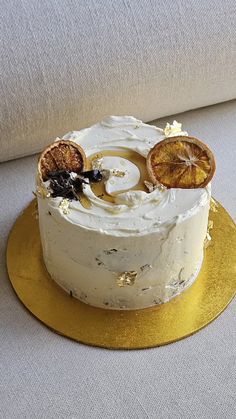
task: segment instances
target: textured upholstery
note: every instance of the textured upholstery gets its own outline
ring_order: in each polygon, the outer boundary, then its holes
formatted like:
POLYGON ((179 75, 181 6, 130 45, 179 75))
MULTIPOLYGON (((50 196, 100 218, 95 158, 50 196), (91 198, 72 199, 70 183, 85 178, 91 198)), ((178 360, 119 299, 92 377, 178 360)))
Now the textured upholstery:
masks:
MULTIPOLYGON (((232 302, 223 314, 206 328, 191 337, 164 347, 139 351, 112 351, 84 346, 53 333, 35 319, 20 303, 12 290, 6 274, 5 259, 6 238, 13 222, 21 211, 33 197, 35 167, 37 156, 33 156, 0 164, 0 235, 1 239, 0 266, 0 418, 8 419, 152 419, 234 419, 236 411, 236 352, 235 348, 236 334, 235 322, 236 310, 236 301, 232 302)), ((217 172, 213 184, 213 194, 231 213, 236 221, 236 173, 235 169, 236 147, 236 101, 229 102, 175 116, 189 133, 206 140, 216 154, 217 164, 217 172)), ((160 126, 164 126, 167 119, 155 122, 160 126)), ((174 117, 169 117, 167 121, 172 121, 174 117)))
POLYGON ((58 135, 62 135, 72 129, 85 127, 109 114, 130 114, 147 121, 162 116, 236 98, 236 23, 236 4, 235 0, 101 0, 2 0, 0 18, 1 35, 0 52, 1 91, 0 112, 0 157, 1 161, 37 152, 58 135))

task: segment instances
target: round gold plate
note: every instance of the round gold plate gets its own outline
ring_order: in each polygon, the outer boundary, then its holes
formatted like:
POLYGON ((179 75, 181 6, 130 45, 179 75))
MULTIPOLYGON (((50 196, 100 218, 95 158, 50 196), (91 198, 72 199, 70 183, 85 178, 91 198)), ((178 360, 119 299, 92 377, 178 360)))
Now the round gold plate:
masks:
POLYGON ((36 201, 34 200, 18 218, 11 232, 8 243, 7 256, 7 263, 10 280, 15 291, 20 300, 31 313, 51 329, 60 334, 80 342, 90 345, 118 349, 132 349, 153 347, 167 344, 179 340, 196 332, 208 324, 223 311, 235 295, 236 287, 236 226, 226 211, 221 205, 217 203, 217 210, 210 212, 210 218, 213 222, 214 227, 211 231, 212 240, 206 251, 203 265, 200 273, 195 283, 188 289, 168 303, 148 309, 127 311, 115 311, 95 308, 85 304, 71 297, 60 288, 49 276, 44 266, 41 248, 38 224, 36 217, 36 201))

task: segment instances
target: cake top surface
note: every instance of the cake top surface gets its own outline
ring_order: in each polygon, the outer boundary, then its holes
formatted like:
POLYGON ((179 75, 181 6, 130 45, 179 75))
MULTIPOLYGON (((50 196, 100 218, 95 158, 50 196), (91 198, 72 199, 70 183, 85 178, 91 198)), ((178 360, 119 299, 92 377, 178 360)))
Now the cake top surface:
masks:
MULTIPOLYGON (((164 130, 155 126, 146 124, 131 116, 109 116, 99 123, 80 131, 73 131, 65 135, 63 139, 72 141, 80 145, 83 149, 89 162, 90 169, 99 170, 108 173, 106 181, 102 183, 82 183, 83 199, 69 201, 65 198, 48 196, 48 205, 55 214, 69 222, 87 229, 94 230, 118 236, 132 236, 146 234, 168 228, 193 214, 198 208, 206 203, 209 198, 210 190, 210 185, 204 188, 188 189, 166 188, 161 185, 153 185, 148 175, 146 165, 146 159, 150 150, 158 143, 167 137, 187 135, 187 133, 181 130, 181 125, 174 121, 172 125, 168 124, 164 130)), ((49 182, 42 182, 45 187, 49 187, 49 182)))

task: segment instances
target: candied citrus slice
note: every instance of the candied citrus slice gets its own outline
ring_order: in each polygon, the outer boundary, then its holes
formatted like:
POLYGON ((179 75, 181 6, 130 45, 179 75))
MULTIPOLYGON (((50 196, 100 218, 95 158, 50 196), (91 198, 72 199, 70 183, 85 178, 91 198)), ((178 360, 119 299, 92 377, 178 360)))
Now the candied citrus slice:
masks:
POLYGON ((160 183, 168 188, 181 188, 185 189, 205 187, 213 177, 215 170, 215 161, 214 156, 210 149, 202 142, 194 137, 184 136, 176 136, 174 137, 169 137, 156 144, 150 151, 147 157, 147 167, 150 178, 154 184, 160 183))
POLYGON ((54 172, 60 170, 67 170, 71 172, 79 173, 86 169, 86 158, 85 153, 81 146, 74 142, 70 140, 58 140, 46 148, 42 153, 39 159, 38 166, 38 170, 40 177, 42 181, 47 181, 49 172, 54 172))

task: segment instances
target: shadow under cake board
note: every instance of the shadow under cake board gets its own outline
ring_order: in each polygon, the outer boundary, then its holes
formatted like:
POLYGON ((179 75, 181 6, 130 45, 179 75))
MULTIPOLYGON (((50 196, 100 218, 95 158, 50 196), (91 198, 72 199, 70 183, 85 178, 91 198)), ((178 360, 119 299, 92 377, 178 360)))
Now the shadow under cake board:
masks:
POLYGON ((210 211, 209 219, 213 221, 213 228, 211 232, 212 239, 205 252, 203 266, 197 279, 193 285, 169 302, 162 305, 147 309, 126 311, 111 310, 96 308, 83 303, 72 297, 64 291, 51 279, 44 266, 39 231, 38 220, 36 219, 37 203, 34 199, 18 218, 11 231, 8 242, 7 253, 7 264, 10 281, 19 299, 34 316, 55 332, 64 336, 85 344, 112 349, 135 349, 148 348, 168 344, 189 336, 203 328, 218 316, 227 306, 235 295, 236 289, 236 227, 232 219, 223 207, 218 203, 216 211, 210 211))

